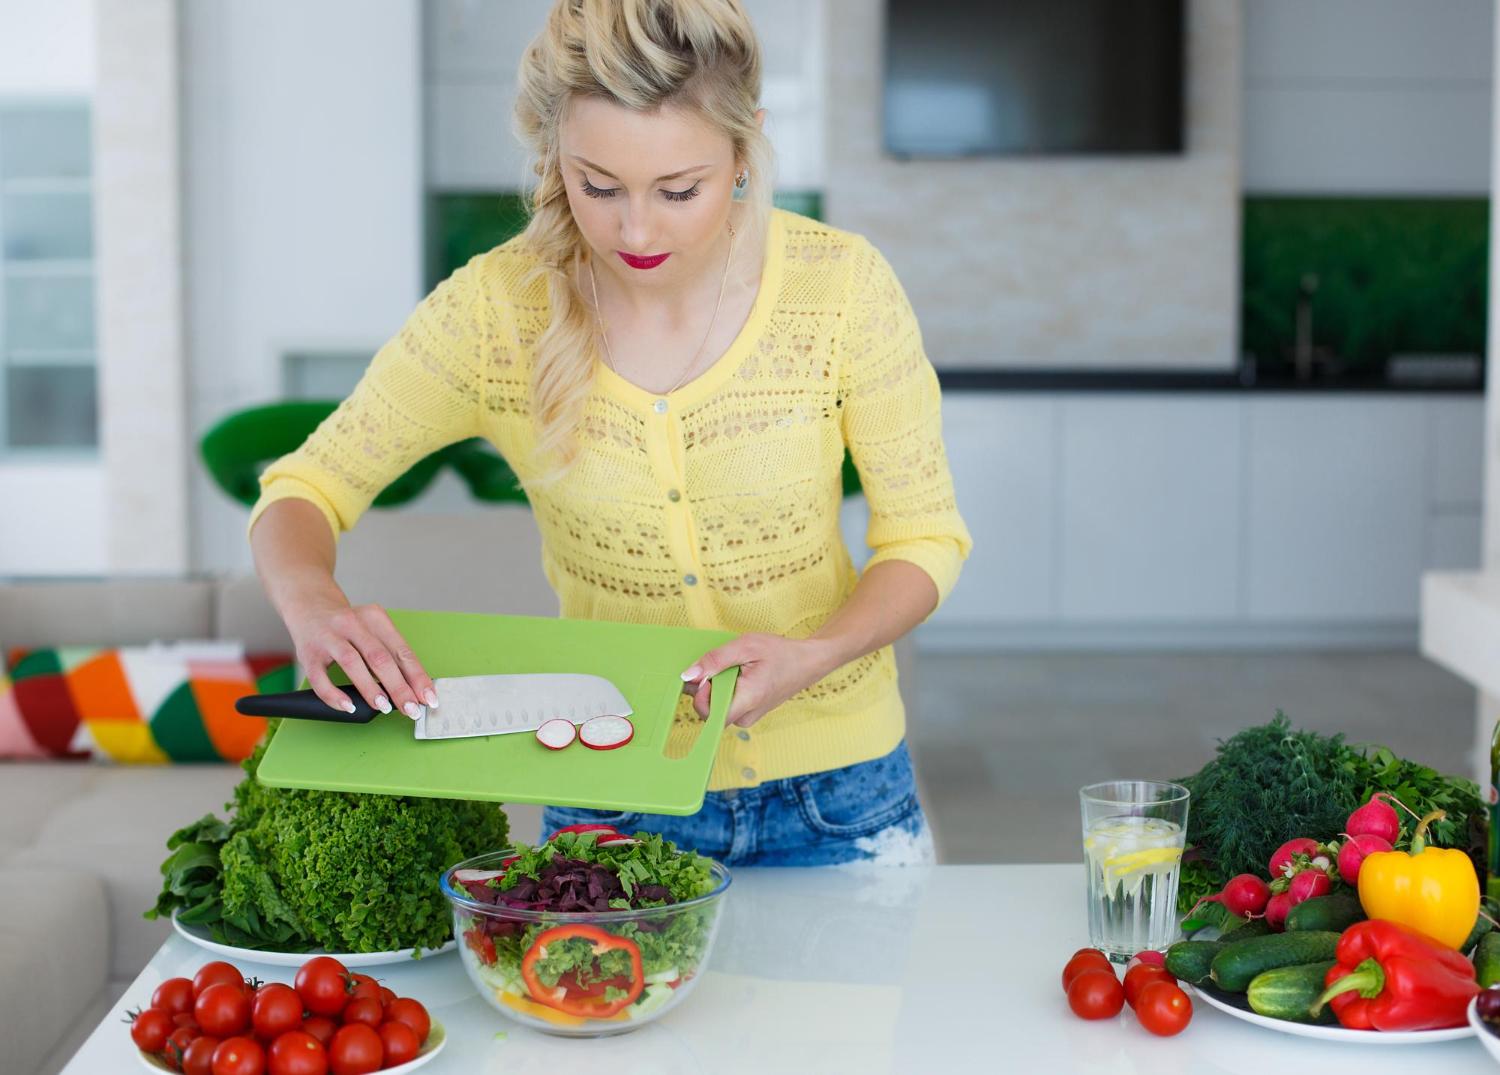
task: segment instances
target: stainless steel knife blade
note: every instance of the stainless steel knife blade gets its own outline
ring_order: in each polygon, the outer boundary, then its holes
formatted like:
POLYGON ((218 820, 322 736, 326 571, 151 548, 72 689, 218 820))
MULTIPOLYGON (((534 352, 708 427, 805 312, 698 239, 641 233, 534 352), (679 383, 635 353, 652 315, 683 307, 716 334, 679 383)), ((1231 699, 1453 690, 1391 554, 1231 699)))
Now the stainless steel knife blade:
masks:
POLYGON ((413 735, 418 741, 532 732, 548 719, 561 718, 577 724, 599 715, 629 716, 633 710, 617 687, 610 680, 592 674, 538 673, 451 677, 434 679, 434 687, 440 704, 435 708, 420 705, 413 735))

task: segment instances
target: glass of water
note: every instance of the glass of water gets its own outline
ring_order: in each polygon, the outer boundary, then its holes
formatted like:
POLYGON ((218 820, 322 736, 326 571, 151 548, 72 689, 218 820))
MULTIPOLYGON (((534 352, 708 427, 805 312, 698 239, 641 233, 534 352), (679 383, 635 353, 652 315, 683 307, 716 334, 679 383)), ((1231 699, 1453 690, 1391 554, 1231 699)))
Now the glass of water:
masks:
POLYGON ((1164 950, 1177 936, 1176 903, 1188 816, 1189 790, 1178 784, 1153 781, 1116 781, 1090 785, 1080 790, 1090 944, 1120 963, 1144 949, 1164 950))

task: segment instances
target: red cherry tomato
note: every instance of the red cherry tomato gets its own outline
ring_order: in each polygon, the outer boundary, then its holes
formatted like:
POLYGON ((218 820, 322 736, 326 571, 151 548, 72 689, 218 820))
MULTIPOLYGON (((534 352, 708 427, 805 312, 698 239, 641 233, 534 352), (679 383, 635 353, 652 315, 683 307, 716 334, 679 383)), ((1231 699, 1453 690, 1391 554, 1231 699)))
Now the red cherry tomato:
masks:
POLYGON ((326 1075, 328 1068, 328 1058, 323 1044, 307 1032, 294 1030, 281 1034, 272 1042, 268 1051, 269 1075, 326 1075))
POLYGON ((362 1075, 379 1070, 383 1065, 383 1044, 376 1030, 364 1024, 352 1024, 341 1027, 336 1033, 328 1050, 331 1072, 335 1075, 362 1075))
POLYGON ((419 1052, 420 1044, 414 1031, 406 1023, 394 1022, 385 1022, 378 1029, 384 1052, 384 1062, 387 1067, 403 1064, 415 1058, 419 1052))
POLYGON ((326 1048, 331 1041, 338 1028, 338 1024, 332 1019, 326 1016, 313 1015, 306 1018, 303 1023, 302 1030, 316 1038, 326 1048))
POLYGON ((376 1029, 385 1018, 383 1009, 378 1000, 372 997, 364 997, 351 1000, 345 1007, 342 1018, 345 1025, 360 1023, 376 1029))
POLYGON ((380 999, 383 1006, 388 1004, 397 998, 397 994, 392 990, 381 985, 379 992, 380 992, 380 999))
POLYGON ((212 1057, 222 1039, 210 1036, 200 1036, 192 1041, 183 1054, 181 1070, 187 1075, 212 1075, 212 1057))
POLYGON ((194 1017, 204 1033, 213 1036, 228 1038, 244 1033, 250 1027, 251 1011, 251 999, 239 984, 221 982, 208 985, 199 993, 194 1008, 194 1017))
POLYGON ((152 996, 151 1007, 163 1010, 170 1015, 191 1013, 195 996, 192 980, 181 977, 164 980, 157 988, 152 996))
POLYGON ((1146 964, 1140 964, 1126 972, 1123 984, 1126 1002, 1131 1008, 1135 1008, 1140 994, 1148 984, 1158 981, 1165 981, 1175 984, 1176 979, 1162 967, 1146 964))
POLYGON ((210 985, 222 982, 241 986, 244 982, 244 975, 232 964, 221 961, 213 961, 202 966, 192 980, 194 998, 210 985))
POLYGON ((1182 1031, 1190 1022, 1192 1015, 1192 1003, 1183 990, 1171 982, 1153 982, 1146 985, 1139 994, 1135 1007, 1137 1016, 1142 1026, 1151 1033, 1160 1036, 1172 1036, 1182 1031))
POLYGON ((351 975, 353 985, 350 994, 350 999, 355 999, 367 997, 378 1000, 380 999, 380 987, 377 981, 369 975, 356 973, 351 975))
POLYGON ((1062 974, 1062 983, 1065 993, 1069 988, 1074 978, 1085 971, 1101 969, 1114 973, 1113 966, 1105 955, 1096 949, 1081 949, 1071 957, 1062 974))
POLYGON ((172 1016, 174 1027, 189 1027, 196 1030, 202 1029, 198 1025, 193 1015, 190 1013, 180 1013, 172 1016))
POLYGON ((1068 990, 1068 1003, 1073 1012, 1082 1018, 1091 1020, 1109 1018, 1118 1014, 1123 1007, 1125 998, 1124 989, 1111 971, 1087 970, 1075 976, 1068 990))
POLYGON ((162 1009, 151 1007, 134 1016, 129 1033, 133 1042, 139 1049, 149 1053, 158 1053, 164 1049, 168 1038, 175 1028, 171 1015, 162 1009))
POLYGON ((213 1054, 211 1075, 264 1075, 266 1067, 266 1053, 260 1043, 249 1037, 235 1036, 222 1041, 213 1054))
POLYGON ((411 998, 398 998, 386 1005, 386 1020, 404 1023, 412 1029, 416 1035, 419 1047, 425 1043, 429 1034, 431 1024, 428 1012, 420 1002, 411 998))
POLYGON ((183 1070, 183 1060, 187 1051, 191 1046, 201 1035, 198 1030, 182 1027, 173 1031, 169 1036, 163 1052, 163 1057, 172 1068, 179 1071, 183 1070))
POLYGON ((303 1006, 301 998, 291 987, 282 983, 270 983, 260 988, 251 1004, 251 1024, 257 1037, 264 1041, 270 1041, 287 1032, 300 1029, 303 1021, 303 1006))
POLYGON ((312 1013, 334 1017, 341 1014, 350 996, 351 979, 345 967, 332 957, 320 956, 307 961, 299 969, 295 978, 295 987, 306 1009, 312 1013))

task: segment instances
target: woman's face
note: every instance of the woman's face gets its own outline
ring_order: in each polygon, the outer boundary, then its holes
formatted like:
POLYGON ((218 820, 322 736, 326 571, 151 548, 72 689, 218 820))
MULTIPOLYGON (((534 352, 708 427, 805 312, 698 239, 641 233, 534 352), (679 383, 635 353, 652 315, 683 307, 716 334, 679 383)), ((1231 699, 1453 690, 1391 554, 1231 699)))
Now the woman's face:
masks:
POLYGON ((717 272, 732 198, 736 162, 730 138, 686 111, 667 106, 653 113, 639 113, 598 97, 576 98, 563 119, 560 137, 560 161, 571 211, 601 271, 607 269, 628 286, 671 292, 711 267, 717 272))

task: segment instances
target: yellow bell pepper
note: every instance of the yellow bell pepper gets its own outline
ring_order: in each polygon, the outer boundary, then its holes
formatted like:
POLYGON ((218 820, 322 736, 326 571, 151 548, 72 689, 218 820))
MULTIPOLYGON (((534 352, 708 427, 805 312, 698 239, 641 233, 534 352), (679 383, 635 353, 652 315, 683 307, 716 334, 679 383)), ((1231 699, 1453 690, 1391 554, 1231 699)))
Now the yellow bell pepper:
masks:
POLYGON ((1457 949, 1471 932, 1479 913, 1480 895, 1477 872, 1465 851, 1426 846, 1427 825, 1446 816, 1440 809, 1422 818, 1412 839, 1410 852, 1396 851, 1371 853, 1360 865, 1357 888, 1361 905, 1369 918, 1404 924, 1451 948, 1457 949))

